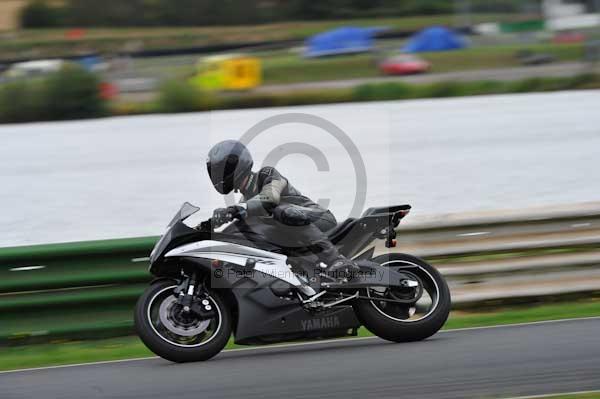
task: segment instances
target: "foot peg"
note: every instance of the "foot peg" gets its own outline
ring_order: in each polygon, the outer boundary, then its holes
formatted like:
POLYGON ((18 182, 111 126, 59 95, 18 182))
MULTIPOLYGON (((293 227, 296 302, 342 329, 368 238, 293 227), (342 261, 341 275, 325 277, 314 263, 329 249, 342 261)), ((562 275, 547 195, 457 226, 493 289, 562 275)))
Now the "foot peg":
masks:
POLYGON ((360 268, 356 262, 343 256, 339 256, 325 271, 325 274, 329 277, 338 280, 347 281, 352 279, 354 273, 360 272, 360 268))

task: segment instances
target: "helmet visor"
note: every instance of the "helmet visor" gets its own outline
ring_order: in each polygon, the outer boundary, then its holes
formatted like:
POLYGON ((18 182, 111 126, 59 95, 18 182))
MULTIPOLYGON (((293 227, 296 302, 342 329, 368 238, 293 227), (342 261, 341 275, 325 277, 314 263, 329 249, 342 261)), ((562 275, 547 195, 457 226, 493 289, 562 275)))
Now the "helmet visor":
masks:
POLYGON ((225 162, 214 164, 210 162, 207 162, 207 170, 213 185, 218 192, 222 194, 227 194, 234 189, 235 172, 238 165, 238 158, 235 156, 229 156, 225 162))

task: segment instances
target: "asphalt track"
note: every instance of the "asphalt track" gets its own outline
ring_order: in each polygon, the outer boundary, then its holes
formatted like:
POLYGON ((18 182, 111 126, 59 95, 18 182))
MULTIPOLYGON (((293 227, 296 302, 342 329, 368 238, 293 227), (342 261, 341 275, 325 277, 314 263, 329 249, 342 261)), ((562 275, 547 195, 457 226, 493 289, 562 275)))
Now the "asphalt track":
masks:
POLYGON ((225 352, 208 362, 191 364, 173 364, 161 359, 152 359, 25 371, 0 374, 0 395, 1 399, 34 398, 178 398, 322 398, 458 398, 507 397, 600 389, 600 318, 581 320, 443 332, 421 343, 393 344, 374 338, 225 352))

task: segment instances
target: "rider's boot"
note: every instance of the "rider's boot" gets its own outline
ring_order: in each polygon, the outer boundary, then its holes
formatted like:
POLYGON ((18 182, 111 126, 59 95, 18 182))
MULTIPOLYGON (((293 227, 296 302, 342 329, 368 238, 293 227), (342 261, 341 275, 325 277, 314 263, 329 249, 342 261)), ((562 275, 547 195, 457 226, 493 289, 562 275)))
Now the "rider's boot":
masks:
POLYGON ((327 268, 325 269, 325 273, 329 276, 335 279, 343 281, 350 280, 360 269, 357 263, 353 260, 349 259, 342 255, 340 255, 333 262, 329 263, 327 268))
POLYGON ((355 261, 347 258, 339 253, 336 247, 329 240, 321 240, 313 244, 313 247, 319 249, 315 251, 318 255, 320 260, 325 266, 323 272, 328 276, 336 280, 345 281, 350 280, 357 271, 361 270, 355 261))

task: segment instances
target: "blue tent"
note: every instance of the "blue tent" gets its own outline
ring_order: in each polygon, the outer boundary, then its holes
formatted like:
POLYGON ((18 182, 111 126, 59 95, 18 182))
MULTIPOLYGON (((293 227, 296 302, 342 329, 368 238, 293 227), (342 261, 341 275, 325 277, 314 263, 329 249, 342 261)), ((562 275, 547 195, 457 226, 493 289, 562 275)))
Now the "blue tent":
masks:
POLYGON ((374 43, 374 35, 383 29, 381 28, 340 27, 336 29, 315 35, 309 38, 306 42, 306 49, 304 55, 307 57, 316 57, 329 55, 353 53, 370 51, 374 43))
POLYGON ((444 27, 429 27, 412 36, 408 43, 403 47, 402 51, 409 53, 424 52, 453 50, 466 47, 466 42, 459 34, 452 30, 444 27))

